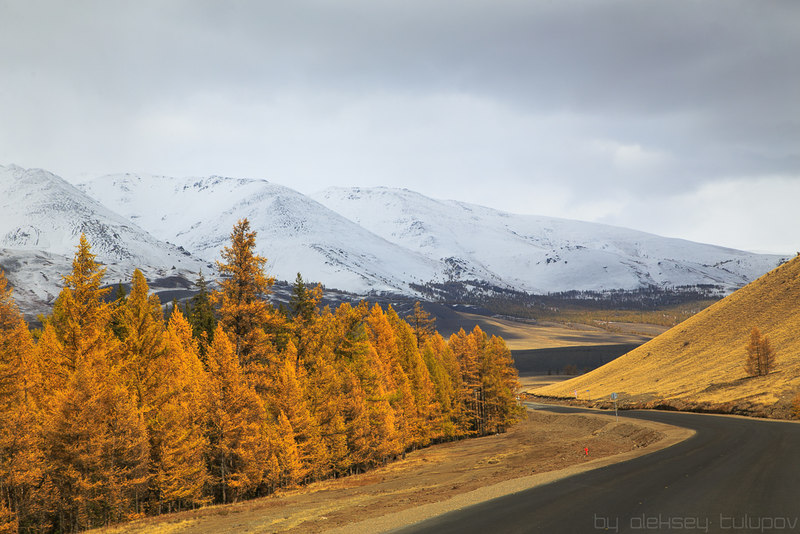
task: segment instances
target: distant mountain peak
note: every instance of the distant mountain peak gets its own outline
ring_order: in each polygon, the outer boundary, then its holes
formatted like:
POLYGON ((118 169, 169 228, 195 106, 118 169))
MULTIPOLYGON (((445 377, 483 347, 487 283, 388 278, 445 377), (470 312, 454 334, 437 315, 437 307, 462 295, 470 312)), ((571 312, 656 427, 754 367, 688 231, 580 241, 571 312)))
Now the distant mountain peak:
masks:
POLYGON ((100 262, 107 266, 110 276, 127 279, 136 267, 154 276, 177 272, 197 272, 206 262, 190 255, 185 250, 158 240, 129 219, 115 213, 61 178, 43 169, 27 169, 14 165, 0 168, 0 246, 3 250, 0 263, 9 273, 9 278, 23 298, 25 294, 20 288, 35 279, 34 272, 47 273, 35 283, 44 284, 47 288, 27 288, 29 295, 42 294, 52 295, 60 284, 62 275, 68 274, 69 265, 81 235, 85 234, 100 262), (57 263, 62 272, 54 272, 53 268, 57 263), (46 258, 36 253, 48 254, 46 258), (26 261, 17 261, 22 256, 26 261))
POLYGON ((266 180, 217 176, 181 178, 128 173, 104 176, 73 186, 48 171, 0 166, 0 193, 5 202, 0 219, 0 248, 36 250, 70 256, 80 232, 85 232, 103 261, 125 265, 150 265, 161 270, 186 266, 195 271, 218 258, 236 221, 247 217, 257 234, 257 251, 268 259, 269 274, 290 282, 299 271, 308 281, 364 295, 373 292, 391 292, 417 296, 426 286, 456 284, 489 291, 497 289, 539 294, 573 290, 596 291, 707 285, 726 291, 738 288, 777 265, 781 258, 657 236, 625 228, 549 217, 513 214, 466 202, 432 199, 410 189, 383 187, 333 187, 309 196, 266 180))

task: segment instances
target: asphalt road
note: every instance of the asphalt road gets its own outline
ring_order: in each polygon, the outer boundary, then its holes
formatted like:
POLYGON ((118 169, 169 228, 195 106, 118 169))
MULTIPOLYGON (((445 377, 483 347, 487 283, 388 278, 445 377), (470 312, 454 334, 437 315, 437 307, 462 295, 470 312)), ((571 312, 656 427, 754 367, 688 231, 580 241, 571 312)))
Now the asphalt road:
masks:
MULTIPOLYGON (((687 413, 651 411, 620 412, 620 416, 656 421, 694 429, 696 434, 685 441, 657 452, 443 515, 397 531, 404 534, 419 533, 486 533, 491 534, 522 533, 577 534, 599 532, 642 533, 699 532, 748 533, 800 532, 800 424, 793 423, 687 413)), ((577 408, 548 406, 548 410, 577 413, 577 408)))

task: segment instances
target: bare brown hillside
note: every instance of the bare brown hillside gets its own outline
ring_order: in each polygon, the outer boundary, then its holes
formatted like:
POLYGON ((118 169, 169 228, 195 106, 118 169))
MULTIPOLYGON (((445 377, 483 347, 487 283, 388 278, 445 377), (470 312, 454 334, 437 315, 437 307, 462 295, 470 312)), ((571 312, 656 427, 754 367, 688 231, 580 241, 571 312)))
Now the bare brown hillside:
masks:
POLYGON ((558 397, 577 397, 595 405, 609 404, 610 393, 617 392, 621 406, 669 406, 679 409, 719 411, 781 418, 790 416, 792 399, 800 390, 800 256, 788 262, 680 324, 614 361, 580 377, 534 390, 535 395, 558 397), (775 369, 767 376, 750 378, 744 370, 745 347, 752 327, 757 327, 771 339, 777 358, 775 369))

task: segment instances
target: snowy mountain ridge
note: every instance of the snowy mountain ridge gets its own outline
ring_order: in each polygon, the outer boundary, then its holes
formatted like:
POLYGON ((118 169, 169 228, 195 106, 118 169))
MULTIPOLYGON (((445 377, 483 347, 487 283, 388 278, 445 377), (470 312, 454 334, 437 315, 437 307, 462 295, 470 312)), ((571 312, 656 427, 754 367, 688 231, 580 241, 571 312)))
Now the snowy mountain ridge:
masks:
POLYGON ((385 188, 330 188, 312 196, 323 204, 392 242, 417 251, 434 260, 464 271, 456 275, 465 280, 472 276, 482 280, 486 273, 521 291, 539 293, 579 290, 598 291, 620 289, 630 290, 650 286, 667 287, 711 284, 730 291, 743 285, 777 265, 782 258, 659 236, 629 229, 594 223, 540 216, 512 214, 464 202, 435 200, 411 191, 385 188))
POLYGON ((353 292, 387 291, 413 294, 413 284, 478 281, 487 285, 534 293, 580 290, 632 290, 653 285, 662 288, 711 284, 727 292, 738 288, 777 265, 782 258, 669 238, 613 226, 548 217, 511 214, 481 206, 450 200, 436 200, 406 189, 378 188, 331 188, 310 196, 266 181, 216 177, 202 178, 174 178, 127 174, 100 177, 80 185, 83 190, 104 204, 135 221, 161 239, 177 243, 204 259, 215 259, 237 219, 247 217, 258 234, 258 251, 270 260, 269 271, 279 279, 292 280, 298 270, 308 279, 353 292))
POLYGON ((60 290, 62 277, 70 272, 72 259, 81 234, 85 234, 92 246, 92 251, 107 268, 107 281, 128 281, 133 270, 138 266, 149 279, 189 275, 207 267, 207 263, 176 246, 160 241, 125 218, 110 210, 58 176, 43 170, 35 169, 30 170, 12 165, 0 167, 0 266, 5 272, 14 288, 17 299, 25 308, 42 309, 43 304, 51 302, 60 290))
POLYGON ((424 256, 383 239, 295 190, 261 180, 225 178, 214 176, 206 178, 177 178, 158 176, 124 174, 101 177, 79 185, 86 193, 133 221, 160 239, 178 244, 208 261, 218 259, 221 249, 228 244, 230 232, 239 219, 247 218, 257 234, 257 252, 268 259, 267 272, 279 279, 293 281, 298 271, 308 280, 319 281, 330 287, 361 293, 373 291, 409 292, 409 282, 423 283, 435 277, 438 265, 424 256))
POLYGON ((47 171, 0 166, 0 267, 8 271, 12 284, 45 302, 55 296, 81 232, 86 234, 113 281, 128 280, 134 267, 140 267, 148 277, 182 276, 192 281, 201 268, 209 275, 237 220, 247 218, 257 234, 257 252, 268 258, 267 273, 290 282, 299 271, 306 280, 358 294, 389 293, 417 296, 420 285, 459 283, 539 294, 573 290, 592 291, 706 285, 730 292, 775 267, 783 258, 656 236, 635 230, 557 218, 513 214, 452 200, 436 200, 406 189, 332 187, 314 195, 304 195, 288 187, 257 179, 219 177, 179 178, 138 174, 117 174, 90 179, 75 187, 47 171))

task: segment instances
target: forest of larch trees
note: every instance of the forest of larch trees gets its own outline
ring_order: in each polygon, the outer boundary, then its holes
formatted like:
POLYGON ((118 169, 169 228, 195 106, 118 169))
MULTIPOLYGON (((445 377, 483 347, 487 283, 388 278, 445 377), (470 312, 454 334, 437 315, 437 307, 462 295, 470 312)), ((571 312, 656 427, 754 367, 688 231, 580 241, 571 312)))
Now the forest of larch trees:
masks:
POLYGON ((279 488, 355 473, 383 464, 411 450, 439 442, 500 432, 519 419, 521 409, 516 399, 517 375, 505 341, 476 329, 468 333, 462 330, 445 341, 419 303, 405 319, 389 307, 343 304, 334 310, 320 307, 321 287, 308 287, 298 275, 289 307, 274 308, 266 298, 273 280, 264 274, 265 259, 255 253, 255 235, 246 219, 236 225, 218 263, 219 281, 211 292, 200 274, 197 294, 184 305, 162 306, 139 270, 133 272, 128 295, 120 286, 115 299, 103 282, 104 272, 83 235, 61 292, 41 328, 31 329, 19 312, 4 274, 0 271, 0 532, 74 532, 151 515, 268 495, 279 488))

